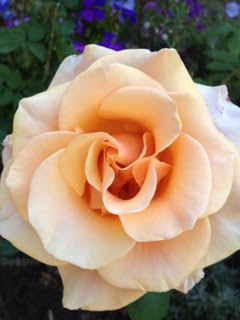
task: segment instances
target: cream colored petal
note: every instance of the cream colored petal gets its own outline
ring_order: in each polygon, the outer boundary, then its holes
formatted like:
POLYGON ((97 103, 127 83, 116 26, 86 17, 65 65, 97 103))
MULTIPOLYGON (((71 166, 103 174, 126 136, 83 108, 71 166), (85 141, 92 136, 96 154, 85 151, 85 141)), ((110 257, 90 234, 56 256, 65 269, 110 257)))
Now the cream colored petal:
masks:
POLYGON ((109 55, 101 58, 91 65, 89 69, 94 69, 99 67, 103 67, 115 63, 119 63, 136 68, 142 71, 152 78, 156 80, 168 91, 182 91, 195 92, 195 94, 199 95, 199 92, 196 87, 180 57, 175 49, 163 49, 157 52, 151 52, 145 49, 127 49, 114 54, 109 55))
POLYGON ((58 268, 63 282, 64 289, 63 296, 63 307, 73 310, 80 308, 84 310, 95 311, 106 311, 118 309, 123 307, 136 300, 146 293, 140 290, 133 290, 117 288, 111 285, 101 278, 97 271, 82 269, 73 265, 68 264, 68 265, 58 268))
POLYGON ((55 152, 61 149, 67 145, 77 134, 75 132, 57 131, 53 131, 44 133, 30 140, 22 149, 18 154, 12 164, 10 168, 9 173, 7 179, 7 185, 9 189, 11 196, 15 206, 22 217, 28 222, 28 215, 27 204, 28 198, 31 179, 34 172, 41 162, 55 152))
POLYGON ((235 167, 234 174, 233 184, 231 192, 225 204, 220 211, 210 216, 209 217, 210 224, 211 228, 211 237, 209 249, 207 253, 203 259, 201 263, 201 267, 205 267, 212 264, 217 262, 227 257, 236 251, 240 249, 240 158, 239 156, 235 163, 235 167))
POLYGON ((147 209, 141 212, 120 216, 122 224, 126 232, 134 239, 139 242, 143 242, 154 241, 173 238, 185 230, 192 229, 197 220, 201 217, 207 208, 211 191, 211 171, 206 152, 198 142, 186 134, 181 134, 177 140, 172 144, 169 151, 172 155, 172 168, 170 172, 170 176, 166 178, 164 186, 154 198, 147 209))
POLYGON ((106 209, 111 213, 119 215, 124 214, 142 211, 148 206, 152 199, 156 191, 157 183, 157 176, 154 164, 150 163, 146 177, 146 178, 141 188, 137 195, 132 198, 128 200, 123 200, 115 196, 107 190, 113 182, 114 174, 113 169, 105 165, 105 170, 103 180, 103 202, 106 209), (109 170, 113 173, 108 174, 109 170))
POLYGON ((197 84, 199 90, 203 96, 209 111, 210 111, 213 120, 215 124, 219 131, 223 133, 229 140, 233 142, 240 152, 240 137, 239 133, 240 123, 240 108, 231 102, 228 96, 228 91, 225 85, 214 87, 197 84))
POLYGON ((100 131, 105 131, 115 133, 124 132, 124 124, 119 123, 119 121, 107 121, 99 116, 98 111, 99 105, 103 99, 113 91, 125 86, 137 85, 140 86, 147 86, 155 88, 159 90, 163 90, 161 85, 140 71, 133 68, 118 64, 107 66, 92 70, 87 70, 79 75, 74 79, 64 95, 59 112, 59 126, 60 130, 74 130, 75 127, 79 127, 87 132, 100 131))
POLYGON ((95 61, 99 58, 106 55, 113 53, 114 51, 110 49, 103 47, 95 45, 89 45, 87 46, 86 46, 82 55, 73 55, 69 56, 63 60, 58 69, 53 79, 50 84, 49 88, 59 85, 65 82, 73 80, 78 74, 84 71, 95 61))
POLYGON ((28 205, 30 222, 37 231, 47 251, 60 259, 79 266, 83 268, 94 269, 109 263, 125 254, 133 247, 135 242, 129 238, 122 228, 118 217, 114 216, 102 216, 90 209, 88 204, 73 191, 63 178, 60 172, 59 165, 59 159, 64 151, 59 151, 42 162, 42 163, 35 172, 33 176, 31 185, 28 205))
POLYGON ((199 262, 205 254, 208 248, 210 236, 210 226, 207 218, 198 221, 193 230, 185 232, 173 239, 155 242, 143 243, 137 243, 133 249, 127 254, 121 258, 97 270, 104 279, 113 285, 125 288, 160 292, 167 291, 173 288, 177 288, 183 281, 185 277, 198 267, 199 262))
POLYGON ((186 277, 182 283, 177 289, 179 291, 185 294, 189 292, 196 284, 200 282, 203 277, 204 279, 204 273, 203 269, 198 269, 194 271, 190 274, 190 275, 186 277))
POLYGON ((2 143, 4 147, 3 151, 2 152, 2 160, 4 166, 12 157, 12 144, 13 140, 12 133, 11 135, 7 135, 2 143))
POLYGON ((28 98, 25 98, 21 100, 17 111, 14 118, 13 135, 13 157, 15 158, 17 154, 29 140, 38 135, 45 132, 58 130, 58 109, 62 98, 65 91, 69 84, 68 82, 63 84, 55 87, 44 92, 40 93, 28 98))
MULTIPOLYGON (((82 196, 84 192, 85 188, 86 178, 85 169, 86 165, 86 161, 89 151, 92 152, 90 148, 93 143, 97 140, 99 141, 108 140, 115 144, 116 144, 115 140, 111 136, 106 133, 100 132, 95 133, 82 134, 71 141, 63 153, 60 160, 60 166, 62 175, 75 191, 78 195, 82 196)), ((99 179, 94 185, 96 189, 99 189, 99 179)), ((88 174, 88 178, 91 179, 89 173, 90 168, 86 168, 88 174)), ((90 161, 88 160, 88 166, 90 161)), ((91 157, 91 154, 88 156, 91 157)))
POLYGON ((181 130, 181 123, 178 116, 176 105, 164 92, 151 88, 135 86, 124 88, 122 88, 115 91, 103 100, 99 108, 99 115, 103 118, 111 120, 109 121, 116 120, 135 121, 144 129, 153 133, 155 140, 155 152, 159 152, 171 144, 178 136, 181 130))
POLYGON ((226 201, 227 198, 231 190, 233 175, 233 164, 236 152, 230 142, 217 130, 205 105, 203 99, 188 93, 171 93, 170 95, 177 103, 180 117, 183 127, 183 131, 190 135, 195 139, 200 142, 206 151, 211 165, 212 175, 212 190, 209 205, 206 214, 214 213, 220 209, 226 201))
POLYGON ((0 235, 5 238, 9 241, 16 247, 20 250, 29 255, 35 259, 47 264, 52 265, 61 265, 65 263, 56 259, 45 251, 39 237, 36 232, 32 227, 32 226, 25 222, 18 213, 12 202, 5 182, 11 162, 10 160, 6 165, 2 173, 0 187, 0 235))

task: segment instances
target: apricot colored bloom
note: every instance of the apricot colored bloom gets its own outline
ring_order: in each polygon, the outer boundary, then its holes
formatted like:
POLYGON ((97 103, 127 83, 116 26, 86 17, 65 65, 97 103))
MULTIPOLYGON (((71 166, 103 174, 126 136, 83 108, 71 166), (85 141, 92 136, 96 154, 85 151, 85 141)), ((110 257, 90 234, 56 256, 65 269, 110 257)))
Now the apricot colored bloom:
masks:
POLYGON ((165 49, 153 53, 144 49, 130 49, 117 52, 90 44, 81 56, 69 56, 61 64, 47 91, 21 101, 14 120, 13 134, 4 141, 5 148, 3 152, 4 169, 2 174, 0 196, 0 234, 25 253, 42 262, 58 267, 64 286, 63 304, 68 309, 109 310, 120 308, 139 298, 148 291, 163 292, 173 288, 186 292, 203 277, 203 268, 228 256, 240 248, 240 158, 237 150, 240 146, 239 132, 240 112, 227 98, 227 92, 224 86, 213 88, 195 85, 176 51, 172 49, 165 49))

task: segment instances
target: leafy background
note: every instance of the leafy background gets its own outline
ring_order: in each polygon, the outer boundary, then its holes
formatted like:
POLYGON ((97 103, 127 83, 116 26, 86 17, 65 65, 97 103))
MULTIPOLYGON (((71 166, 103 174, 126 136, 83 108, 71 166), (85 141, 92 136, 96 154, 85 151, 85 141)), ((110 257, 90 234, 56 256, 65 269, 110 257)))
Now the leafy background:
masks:
MULTIPOLYGON (((128 48, 142 47, 157 50, 166 47, 176 47, 195 81, 210 85, 227 84, 230 97, 236 104, 240 104, 240 92, 239 88, 240 74, 240 6, 236 1, 212 0, 163 0, 159 1, 135 0, 43 0, 0 0, 0 141, 11 131, 13 116, 21 98, 35 94, 46 89, 61 61, 68 55, 82 53, 86 44, 94 43, 117 50, 128 48)), ((143 301, 130 305, 127 309, 114 312, 95 313, 80 311, 69 311, 62 308, 61 304, 62 286, 56 269, 39 263, 21 253, 5 240, 0 238, 0 320, 49 320, 74 319, 97 320, 108 319, 159 320, 164 317, 169 296, 165 295, 157 296, 150 294, 143 301), (150 311, 149 302, 153 303, 150 311)), ((184 295, 175 291, 171 292, 169 311, 165 319, 174 320, 240 320, 240 268, 240 255, 237 253, 225 261, 207 268, 205 278, 189 294, 184 295)))

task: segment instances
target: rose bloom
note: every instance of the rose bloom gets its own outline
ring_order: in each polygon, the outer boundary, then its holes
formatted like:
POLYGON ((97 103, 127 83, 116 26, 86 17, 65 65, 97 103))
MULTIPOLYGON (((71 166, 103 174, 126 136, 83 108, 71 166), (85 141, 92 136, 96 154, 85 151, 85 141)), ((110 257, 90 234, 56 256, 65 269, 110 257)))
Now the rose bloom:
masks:
POLYGON ((165 49, 153 53, 144 49, 130 49, 117 52, 94 45, 88 45, 81 56, 70 56, 62 62, 47 91, 22 100, 14 118, 13 134, 5 138, 3 156, 4 169, 2 174, 0 196, 1 205, 0 218, 0 234, 23 252, 44 263, 58 267, 64 286, 63 304, 68 309, 109 310, 120 308, 139 298, 148 291, 159 292, 177 289, 187 293, 203 276, 203 268, 228 256, 240 248, 240 158, 237 150, 240 146, 240 110, 228 100, 226 86, 214 87, 195 85, 175 49, 165 49))

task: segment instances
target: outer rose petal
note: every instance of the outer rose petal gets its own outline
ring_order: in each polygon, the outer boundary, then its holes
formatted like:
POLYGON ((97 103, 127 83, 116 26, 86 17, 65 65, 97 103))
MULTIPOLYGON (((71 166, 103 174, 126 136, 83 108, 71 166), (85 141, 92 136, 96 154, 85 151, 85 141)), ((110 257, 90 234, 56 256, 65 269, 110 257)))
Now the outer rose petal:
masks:
POLYGON ((181 59, 179 55, 175 49, 163 49, 157 52, 151 52, 145 49, 138 50, 132 49, 126 49, 128 50, 123 50, 110 55, 105 56, 99 59, 88 68, 93 69, 113 64, 114 63, 119 63, 127 65, 133 67, 142 71, 148 75, 152 78, 156 80, 168 91, 175 91, 180 92, 182 91, 193 92, 198 95, 200 95, 193 81, 181 59))
POLYGON ((28 215, 27 204, 31 179, 34 172, 41 162, 55 152, 61 149, 67 145, 77 134, 75 132, 57 131, 44 133, 30 140, 22 149, 18 154, 12 164, 9 171, 7 179, 7 184, 14 204, 21 216, 28 222, 28 215))
POLYGON ((194 271, 189 275, 189 276, 185 278, 183 282, 177 289, 179 291, 186 294, 187 293, 204 277, 204 273, 203 269, 198 269, 194 271))
POLYGON ((36 232, 32 227, 32 226, 25 222, 18 213, 11 201, 5 181, 11 161, 7 163, 5 167, 2 174, 1 178, 0 195, 0 235, 8 240, 13 243, 14 246, 28 255, 44 263, 51 265, 62 265, 66 263, 56 259, 45 251, 39 237, 36 232))
POLYGON ((240 152, 240 136, 239 132, 240 124, 240 108, 235 105, 229 100, 228 95, 227 87, 225 85, 214 87, 206 86, 198 84, 196 85, 203 96, 206 102, 206 104, 211 114, 213 120, 215 124, 219 131, 223 133, 229 140, 233 142, 240 152))
POLYGON ((173 164, 170 175, 164 188, 160 193, 156 195, 148 207, 144 211, 132 214, 125 215, 121 215, 120 219, 125 230, 132 238, 139 242, 154 241, 168 239, 175 237, 182 232, 186 230, 192 229, 198 218, 203 215, 208 205, 211 188, 211 171, 206 152, 196 140, 185 134, 181 134, 177 140, 171 145, 170 149, 172 153, 173 160, 173 164))
POLYGON ((60 130, 74 130, 77 126, 87 132, 102 131, 116 133, 125 132, 124 127, 125 124, 119 123, 119 121, 108 121, 100 117, 98 113, 99 105, 104 98, 114 91, 122 87, 137 85, 142 87, 147 86, 163 91, 164 90, 160 84, 139 70, 119 64, 112 65, 92 70, 87 70, 76 77, 71 83, 63 98, 59 112, 59 126, 60 130))
POLYGON ((44 132, 53 131, 58 130, 58 108, 64 93, 69 84, 70 83, 65 83, 61 85, 46 91, 35 95, 31 97, 27 98, 21 100, 17 111, 14 118, 13 135, 13 158, 15 158, 17 154, 29 140, 38 135, 44 132))
POLYGON ((61 175, 59 165, 59 160, 63 151, 61 150, 42 162, 42 163, 35 172, 32 179, 28 204, 29 212, 29 218, 31 223, 37 231, 43 243, 46 250, 61 260, 67 261, 83 268, 94 269, 109 263, 125 254, 133 247, 135 243, 124 231, 118 218, 114 216, 102 216, 90 209, 88 204, 74 192, 61 175))
POLYGON ((96 311, 113 310, 121 308, 139 298, 146 293, 140 290, 133 290, 117 288, 111 285, 101 278, 97 271, 82 269, 73 265, 68 264, 68 265, 58 268, 63 282, 64 287, 63 306, 72 310, 81 308, 85 310, 96 311))
POLYGON ((204 100, 192 94, 186 93, 168 93, 177 102, 179 114, 183 126, 182 130, 187 133, 199 142, 203 146, 207 153, 211 165, 212 175, 212 188, 210 200, 206 214, 210 214, 219 210, 226 201, 232 186, 234 160, 236 156, 236 151, 233 145, 218 131, 214 125, 210 115, 204 103, 204 100))
POLYGON ((235 167, 233 183, 231 192, 229 196, 225 205, 221 209, 221 210, 213 215, 209 216, 209 219, 211 227, 211 236, 209 249, 207 252, 200 265, 201 267, 205 267, 221 260, 232 254, 240 248, 240 184, 240 158, 239 156, 235 163, 235 167))
POLYGON ((4 140, 2 144, 3 144, 4 148, 2 152, 2 160, 4 167, 5 165, 12 157, 12 133, 11 135, 7 135, 4 140))
POLYGON ((61 84, 65 82, 73 80, 78 74, 84 71, 95 61, 101 57, 110 54, 114 52, 113 50, 103 47, 95 45, 90 45, 86 46, 84 51, 82 55, 73 55, 69 56, 63 60, 58 69, 49 87, 50 88, 61 84))
POLYGON ((118 120, 133 121, 139 124, 143 129, 153 133, 155 140, 155 151, 156 153, 168 147, 178 136, 181 130, 181 123, 178 116, 176 105, 165 93, 155 89, 146 87, 131 86, 131 87, 122 88, 115 91, 104 99, 101 104, 98 111, 100 116, 111 121, 114 120, 118 120))
POLYGON ((208 248, 210 236, 210 225, 207 217, 198 221, 193 229, 182 233, 174 239, 155 242, 141 243, 136 243, 135 247, 127 254, 121 258, 97 270, 103 278, 111 284, 122 288, 137 289, 161 292, 166 291, 178 287, 191 272, 198 267, 199 262, 205 254, 208 248))

